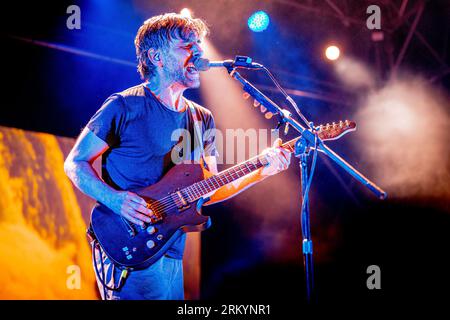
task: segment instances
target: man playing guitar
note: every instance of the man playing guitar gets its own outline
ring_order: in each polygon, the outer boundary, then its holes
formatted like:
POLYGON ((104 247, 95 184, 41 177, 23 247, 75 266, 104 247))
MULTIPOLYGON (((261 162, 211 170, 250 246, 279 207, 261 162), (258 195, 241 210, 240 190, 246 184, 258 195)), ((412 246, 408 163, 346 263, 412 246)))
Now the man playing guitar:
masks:
MULTIPOLYGON (((174 13, 170 13, 149 18, 139 29, 135 41, 138 67, 143 83, 110 96, 90 120, 79 136, 64 165, 65 172, 76 187, 134 225, 151 224, 156 217, 144 199, 130 190, 155 184, 175 165, 171 156, 174 145, 172 135, 175 130, 186 129, 195 136, 195 122, 200 123, 201 132, 209 132, 215 127, 214 120, 210 111, 183 97, 185 89, 200 87, 199 73, 193 62, 202 56, 201 39, 209 32, 203 20, 190 18, 174 13), (102 155, 102 178, 97 175, 91 164, 102 155)), ((121 273, 98 245, 94 249, 94 267, 102 269, 103 278, 97 280, 103 299, 184 299, 182 260, 185 242, 185 233, 176 240, 162 257, 144 269, 132 270, 118 290, 112 290, 121 273)), ((273 147, 264 150, 268 165, 216 190, 206 205, 229 199, 245 189, 269 176, 287 169, 290 163, 290 153, 280 146, 282 141, 278 139, 273 147)), ((214 135, 202 137, 201 155, 206 169, 213 174, 218 174, 214 135)))

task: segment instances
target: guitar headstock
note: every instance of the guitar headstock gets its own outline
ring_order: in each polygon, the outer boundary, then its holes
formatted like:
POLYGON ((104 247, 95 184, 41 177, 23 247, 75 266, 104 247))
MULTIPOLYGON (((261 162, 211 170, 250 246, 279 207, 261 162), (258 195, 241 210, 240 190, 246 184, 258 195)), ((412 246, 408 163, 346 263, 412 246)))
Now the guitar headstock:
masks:
MULTIPOLYGON (((314 128, 318 135, 320 139, 324 141, 331 140, 335 140, 341 137, 345 134, 352 131, 356 131, 356 123, 353 121, 346 120, 344 121, 340 121, 337 123, 333 122, 332 124, 327 123, 326 125, 320 125, 314 128)), ((297 137, 283 144, 282 147, 294 153, 295 144, 299 137, 297 137)))
POLYGON ((316 131, 320 139, 325 140, 334 140, 338 139, 347 133, 356 130, 356 123, 353 121, 346 120, 344 121, 339 121, 338 123, 334 122, 331 124, 327 123, 326 125, 320 125, 315 128, 315 132, 316 131))

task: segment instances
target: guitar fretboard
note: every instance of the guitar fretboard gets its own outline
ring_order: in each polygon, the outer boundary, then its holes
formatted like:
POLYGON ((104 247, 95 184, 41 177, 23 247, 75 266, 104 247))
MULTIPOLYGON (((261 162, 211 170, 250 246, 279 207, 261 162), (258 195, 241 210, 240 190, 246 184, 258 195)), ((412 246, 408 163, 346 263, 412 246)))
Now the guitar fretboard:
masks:
MULTIPOLYGON (((234 181, 268 164, 267 158, 263 155, 258 155, 258 156, 223 171, 209 178, 196 183, 179 191, 188 202, 193 202, 206 195, 220 188, 225 185, 234 181)), ((347 132, 352 131, 356 129, 356 122, 346 120, 335 123, 320 126, 315 131, 321 140, 330 140, 338 138, 347 132)), ((292 153, 295 148, 295 144, 299 137, 297 137, 283 144, 282 147, 292 153)))
MULTIPOLYGON (((207 194, 216 190, 223 186, 251 173, 256 170, 267 165, 268 161, 264 155, 259 155, 242 163, 225 170, 217 174, 183 189, 179 191, 189 202, 193 202, 207 194)), ((298 138, 295 138, 285 143, 282 147, 292 152, 293 151, 293 147, 298 138)))
POLYGON ((211 192, 216 190, 227 184, 232 182, 268 164, 266 158, 262 156, 257 156, 259 157, 254 158, 225 170, 217 174, 183 189, 181 191, 184 197, 190 202, 192 202, 211 192))

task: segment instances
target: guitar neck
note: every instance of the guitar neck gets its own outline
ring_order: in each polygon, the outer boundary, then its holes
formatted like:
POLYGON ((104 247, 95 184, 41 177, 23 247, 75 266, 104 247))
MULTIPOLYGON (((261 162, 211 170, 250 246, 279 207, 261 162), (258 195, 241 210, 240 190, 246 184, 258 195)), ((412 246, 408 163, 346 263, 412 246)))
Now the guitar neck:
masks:
MULTIPOLYGON (((220 188, 225 185, 234 181, 268 164, 266 157, 263 155, 258 155, 258 156, 223 171, 215 175, 194 184, 181 190, 184 196, 192 202, 220 188)), ((337 139, 348 132, 356 130, 356 123, 352 121, 346 120, 337 123, 333 122, 332 124, 321 125, 315 129, 315 132, 321 140, 325 141, 337 139)), ((283 144, 282 147, 291 153, 295 151, 295 143, 301 137, 297 137, 283 144)))
MULTIPOLYGON (((268 161, 264 155, 259 155, 239 164, 234 166, 208 178, 194 184, 181 190, 186 195, 188 195, 190 202, 194 201, 220 188, 225 185, 245 176, 267 165, 268 161)), ((295 138, 283 144, 282 147, 290 152, 294 151, 295 142, 300 138, 295 138)))

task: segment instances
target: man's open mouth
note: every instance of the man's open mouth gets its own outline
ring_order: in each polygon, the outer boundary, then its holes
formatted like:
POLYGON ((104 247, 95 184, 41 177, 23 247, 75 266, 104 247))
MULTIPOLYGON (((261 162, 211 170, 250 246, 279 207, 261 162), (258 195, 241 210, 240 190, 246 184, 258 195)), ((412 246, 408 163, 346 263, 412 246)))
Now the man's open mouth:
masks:
POLYGON ((194 65, 188 65, 186 68, 186 71, 187 69, 188 73, 193 74, 198 73, 198 71, 195 67, 194 65))

